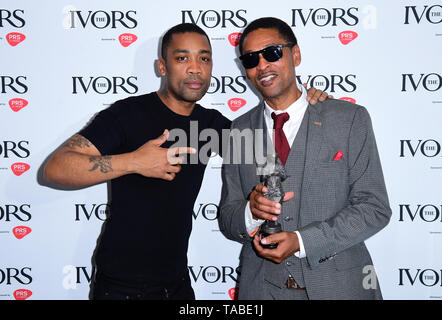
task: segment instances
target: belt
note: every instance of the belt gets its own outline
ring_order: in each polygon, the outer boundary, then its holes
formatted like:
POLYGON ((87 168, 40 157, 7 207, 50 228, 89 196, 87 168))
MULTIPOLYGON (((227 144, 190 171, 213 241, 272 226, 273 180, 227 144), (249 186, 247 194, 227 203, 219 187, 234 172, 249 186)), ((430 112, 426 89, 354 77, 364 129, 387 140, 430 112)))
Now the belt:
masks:
POLYGON ((306 288, 304 287, 299 286, 295 281, 291 275, 289 275, 289 276, 284 284, 286 288, 291 289, 302 290, 306 290, 306 288))

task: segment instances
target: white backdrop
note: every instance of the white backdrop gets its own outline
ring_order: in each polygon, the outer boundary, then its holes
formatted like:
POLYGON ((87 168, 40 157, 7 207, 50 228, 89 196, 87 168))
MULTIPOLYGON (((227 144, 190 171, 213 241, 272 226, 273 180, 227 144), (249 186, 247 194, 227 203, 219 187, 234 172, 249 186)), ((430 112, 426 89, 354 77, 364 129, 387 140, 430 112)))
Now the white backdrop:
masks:
MULTIPOLYGON (((169 27, 182 22, 195 22, 210 35, 214 53, 213 79, 208 93, 200 103, 206 107, 214 108, 233 119, 251 109, 259 100, 245 80, 244 73, 238 66, 235 39, 248 22, 263 16, 277 16, 292 26, 298 38, 303 60, 297 71, 300 80, 330 93, 336 98, 350 98, 369 109, 373 122, 393 214, 389 225, 366 242, 372 255, 385 299, 442 299, 442 204, 440 183, 442 172, 441 92, 442 82, 442 4, 438 1, 278 1, 276 6, 249 0, 220 2, 194 1, 184 6, 178 1, 147 2, 143 1, 46 1, 1 0, 0 12, 0 299, 88 299, 91 259, 106 211, 107 185, 103 184, 80 190, 58 190, 45 186, 41 180, 41 166, 50 153, 85 125, 94 114, 118 99, 157 90, 161 82, 154 69, 157 58, 159 38, 169 27)), ((201 190, 194 208, 194 224, 188 253, 192 282, 198 299, 230 299, 229 290, 235 286, 240 245, 224 238, 218 228, 217 218, 221 187, 220 174, 221 158, 215 157, 208 165, 201 190)))

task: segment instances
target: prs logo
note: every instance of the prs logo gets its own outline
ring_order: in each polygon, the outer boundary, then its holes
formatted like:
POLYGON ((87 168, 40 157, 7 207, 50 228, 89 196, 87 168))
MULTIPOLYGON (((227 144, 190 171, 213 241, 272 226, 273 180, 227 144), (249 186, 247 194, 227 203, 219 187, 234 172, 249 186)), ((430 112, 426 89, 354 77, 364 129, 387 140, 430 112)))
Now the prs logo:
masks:
POLYGON ((24 173, 30 169, 30 165, 29 164, 18 162, 20 163, 15 163, 11 165, 11 169, 13 173, 17 176, 21 176, 24 173))
POLYGON ((6 35, 6 39, 9 44, 10 45, 14 47, 26 39, 26 37, 24 34, 16 32, 11 32, 6 35))
POLYGON ((25 300, 29 298, 32 294, 32 291, 31 291, 27 289, 19 289, 14 291, 13 295, 16 301, 17 300, 25 300))
POLYGON ((119 36, 119 40, 120 44, 124 47, 127 47, 133 43, 138 39, 136 35, 128 33, 124 33, 119 36))
POLYGON ((14 227, 12 231, 13 231, 14 236, 18 239, 21 239, 28 235, 30 232, 31 234, 32 229, 26 226, 16 226, 18 227, 14 227))
POLYGON ((242 33, 241 33, 235 32, 237 33, 233 33, 229 34, 228 39, 231 45, 235 47, 239 45, 240 40, 242 33))
POLYGON ((344 45, 346 45, 348 44, 354 40, 358 37, 358 33, 357 33, 353 31, 343 31, 339 33, 339 38, 340 42, 344 45))
POLYGON ((12 111, 17 112, 19 111, 28 105, 28 101, 24 99, 18 98, 14 98, 9 101, 9 105, 12 111))
POLYGON ((228 101, 228 105, 231 110, 235 112, 246 105, 246 100, 245 100, 241 98, 233 98, 229 100, 228 101))

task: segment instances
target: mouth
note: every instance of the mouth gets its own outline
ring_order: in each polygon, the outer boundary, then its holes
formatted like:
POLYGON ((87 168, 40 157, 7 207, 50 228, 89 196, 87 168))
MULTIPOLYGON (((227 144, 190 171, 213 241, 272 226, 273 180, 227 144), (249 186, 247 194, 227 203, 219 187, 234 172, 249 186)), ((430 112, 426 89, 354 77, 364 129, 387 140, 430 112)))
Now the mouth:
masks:
POLYGON ((263 77, 262 75, 258 77, 258 80, 261 85, 266 86, 264 87, 271 86, 273 84, 274 80, 277 76, 276 74, 265 74, 263 77))
POLYGON ((187 87, 191 89, 199 89, 201 88, 203 84, 202 81, 196 80, 188 80, 184 82, 187 87))

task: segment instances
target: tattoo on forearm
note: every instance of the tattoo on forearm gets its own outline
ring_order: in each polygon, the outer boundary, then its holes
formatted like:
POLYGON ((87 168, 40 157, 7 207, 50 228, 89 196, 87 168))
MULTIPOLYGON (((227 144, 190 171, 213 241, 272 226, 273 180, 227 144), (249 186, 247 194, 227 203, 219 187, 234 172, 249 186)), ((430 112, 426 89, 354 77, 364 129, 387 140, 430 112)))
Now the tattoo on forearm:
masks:
POLYGON ((91 145, 90 141, 82 136, 78 134, 76 134, 70 139, 66 142, 65 146, 69 148, 78 147, 82 148, 85 147, 90 147, 91 145))
POLYGON ((111 171, 113 171, 112 164, 111 162, 112 156, 93 156, 89 158, 90 163, 94 163, 91 169, 89 170, 90 172, 94 171, 99 168, 102 173, 107 173, 111 171))

